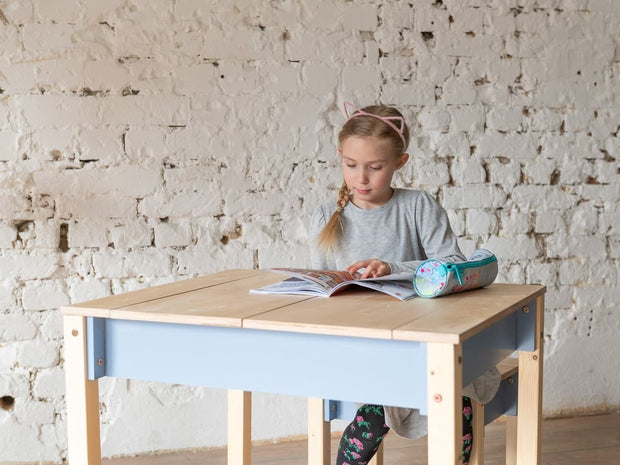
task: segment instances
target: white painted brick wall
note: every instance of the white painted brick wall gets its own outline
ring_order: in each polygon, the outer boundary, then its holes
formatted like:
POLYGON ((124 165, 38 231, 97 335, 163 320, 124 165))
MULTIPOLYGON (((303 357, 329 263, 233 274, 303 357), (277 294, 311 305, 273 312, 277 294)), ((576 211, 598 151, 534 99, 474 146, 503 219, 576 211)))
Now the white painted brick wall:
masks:
MULTIPOLYGON (((545 283, 547 312, 544 411, 551 415, 614 410, 620 406, 618 353, 620 256, 620 42, 617 32, 620 4, 617 0, 530 0, 358 1, 205 2, 201 0, 110 0, 0 1, 0 398, 0 463, 61 463, 66 456, 62 323, 59 306, 235 267, 308 266, 307 223, 314 206, 336 196, 341 179, 335 144, 345 99, 362 105, 380 101, 399 106, 412 126, 411 162, 395 176, 396 185, 429 190, 445 207, 465 254, 484 246, 498 254, 501 282, 545 283), (565 383, 567 368, 579 383, 565 383)), ((107 456, 224 445, 225 397, 222 390, 105 379, 101 384, 103 453, 107 456)), ((305 400, 281 396, 256 395, 254 438, 268 439, 305 433, 305 400)))

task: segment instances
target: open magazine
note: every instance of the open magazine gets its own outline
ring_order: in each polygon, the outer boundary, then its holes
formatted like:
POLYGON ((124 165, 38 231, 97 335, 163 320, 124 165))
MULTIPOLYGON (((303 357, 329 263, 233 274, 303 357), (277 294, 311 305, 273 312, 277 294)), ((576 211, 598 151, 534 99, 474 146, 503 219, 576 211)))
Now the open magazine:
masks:
POLYGON ((413 273, 403 273, 386 275, 378 278, 372 278, 358 279, 362 275, 358 273, 354 274, 345 271, 301 269, 297 268, 274 268, 269 270, 285 274, 291 277, 286 280, 250 291, 255 294, 288 294, 322 296, 329 297, 349 286, 354 285, 361 286, 379 291, 402 300, 407 300, 416 296, 413 284, 413 273))

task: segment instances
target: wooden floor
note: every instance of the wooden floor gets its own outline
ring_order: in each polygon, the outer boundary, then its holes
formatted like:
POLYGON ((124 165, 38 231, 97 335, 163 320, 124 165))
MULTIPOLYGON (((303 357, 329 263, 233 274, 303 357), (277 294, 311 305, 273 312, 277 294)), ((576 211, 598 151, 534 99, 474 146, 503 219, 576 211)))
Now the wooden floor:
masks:
MULTIPOLYGON (((543 420, 542 465, 620 465, 620 412, 610 414, 543 420)), ((104 460, 103 465, 226 465, 226 449, 216 449, 206 451, 156 455, 141 457, 104 460)), ((307 465, 306 441, 290 441, 277 444, 254 446, 252 454, 252 464, 257 465, 307 465)), ((384 464, 417 465, 426 464, 426 438, 413 441, 402 439, 393 434, 389 434, 385 441, 384 464)), ((505 465, 504 446, 504 424, 497 422, 486 427, 485 438, 485 465, 505 465)), ((335 458, 338 438, 332 440, 332 454, 335 458)))

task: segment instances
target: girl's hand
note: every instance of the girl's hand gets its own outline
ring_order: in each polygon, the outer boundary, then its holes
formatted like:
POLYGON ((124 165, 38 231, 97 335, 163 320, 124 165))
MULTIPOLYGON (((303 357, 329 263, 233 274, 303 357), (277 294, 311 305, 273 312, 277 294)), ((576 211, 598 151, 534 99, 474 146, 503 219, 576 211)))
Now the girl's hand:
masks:
POLYGON ((390 266, 386 262, 374 258, 356 262, 348 267, 347 266, 347 271, 352 274, 355 274, 359 269, 366 268, 360 277, 361 279, 368 278, 374 278, 390 274, 391 272, 390 266))

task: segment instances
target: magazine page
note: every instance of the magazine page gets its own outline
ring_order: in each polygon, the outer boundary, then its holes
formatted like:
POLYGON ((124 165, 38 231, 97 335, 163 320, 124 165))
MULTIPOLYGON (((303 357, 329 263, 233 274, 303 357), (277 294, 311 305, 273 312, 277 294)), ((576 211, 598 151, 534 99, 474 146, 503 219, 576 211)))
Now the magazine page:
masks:
POLYGON ((328 293, 332 290, 345 283, 355 280, 357 277, 346 271, 324 270, 301 269, 295 268, 274 268, 269 270, 278 272, 314 283, 318 285, 328 293))
POLYGON ((295 294, 300 295, 323 296, 327 295, 326 291, 321 286, 306 280, 292 277, 285 280, 256 289, 251 289, 249 293, 258 294, 295 294))
POLYGON ((355 281, 355 284, 379 291, 402 300, 408 300, 416 296, 417 294, 414 289, 413 280, 383 280, 379 278, 378 279, 366 280, 367 279, 355 281))

